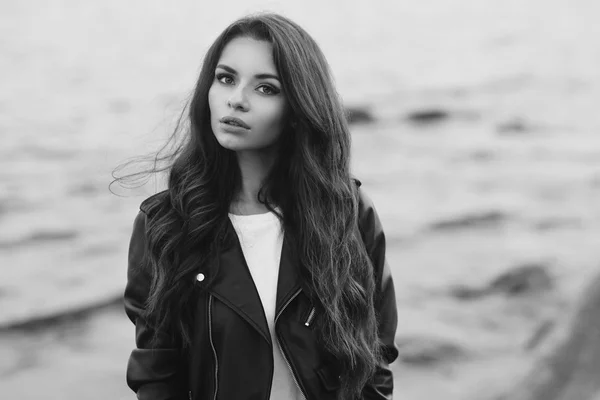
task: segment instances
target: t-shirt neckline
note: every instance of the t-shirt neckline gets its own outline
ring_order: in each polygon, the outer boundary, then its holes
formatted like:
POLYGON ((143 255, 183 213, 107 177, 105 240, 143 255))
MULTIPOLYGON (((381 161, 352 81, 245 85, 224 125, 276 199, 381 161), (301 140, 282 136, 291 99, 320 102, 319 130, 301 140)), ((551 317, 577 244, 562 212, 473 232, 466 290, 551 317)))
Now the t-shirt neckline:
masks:
MULTIPOLYGON (((277 216, 273 211, 268 211, 264 213, 244 215, 228 213, 229 217, 234 220, 238 221, 249 222, 260 222, 265 221, 278 220, 277 216)), ((276 210, 280 211, 277 208, 276 210)))

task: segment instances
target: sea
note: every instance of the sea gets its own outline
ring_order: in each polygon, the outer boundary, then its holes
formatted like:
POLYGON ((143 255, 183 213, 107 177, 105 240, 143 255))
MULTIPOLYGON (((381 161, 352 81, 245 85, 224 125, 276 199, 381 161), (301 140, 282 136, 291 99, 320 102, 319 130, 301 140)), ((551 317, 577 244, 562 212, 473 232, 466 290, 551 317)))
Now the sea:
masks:
POLYGON ((0 3, 0 327, 100 303, 121 296, 126 279, 127 253, 133 222, 141 200, 165 186, 158 177, 137 190, 111 185, 113 171, 124 162, 156 151, 170 134, 191 93, 206 50, 221 31, 236 18, 253 12, 274 11, 292 18, 315 38, 329 61, 339 95, 348 109, 364 111, 370 118, 352 123, 353 170, 374 202, 386 232, 389 262, 395 279, 402 335, 441 335, 489 356, 517 349, 541 320, 555 318, 573 306, 589 279, 600 272, 600 7, 597 0, 554 0, 288 1, 129 1, 21 0, 0 3), (550 294, 524 305, 496 297, 465 304, 447 294, 457 285, 482 287, 501 274, 525 265, 539 265, 554 281, 550 294))

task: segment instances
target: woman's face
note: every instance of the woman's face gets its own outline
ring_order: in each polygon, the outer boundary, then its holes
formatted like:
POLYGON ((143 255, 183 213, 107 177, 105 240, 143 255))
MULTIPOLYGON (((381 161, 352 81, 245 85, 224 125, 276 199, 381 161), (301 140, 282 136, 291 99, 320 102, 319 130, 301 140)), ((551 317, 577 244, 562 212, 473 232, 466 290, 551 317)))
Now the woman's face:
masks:
POLYGON ((235 151, 263 150, 273 146, 281 134, 286 121, 287 101, 282 91, 282 85, 273 60, 272 46, 269 42, 256 40, 248 37, 239 37, 231 40, 223 50, 215 71, 215 78, 209 91, 208 98, 211 117, 211 126, 216 138, 222 147, 235 151))

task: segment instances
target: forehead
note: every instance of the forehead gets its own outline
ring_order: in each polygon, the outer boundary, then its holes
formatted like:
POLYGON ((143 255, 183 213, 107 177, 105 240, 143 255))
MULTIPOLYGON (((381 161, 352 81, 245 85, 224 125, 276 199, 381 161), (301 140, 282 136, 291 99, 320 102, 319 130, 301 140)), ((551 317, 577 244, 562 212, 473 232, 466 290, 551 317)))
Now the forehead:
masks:
POLYGON ((238 37, 233 39, 225 46, 219 59, 219 64, 224 64, 235 69, 239 73, 248 73, 252 74, 265 73, 276 74, 277 70, 273 58, 272 44, 266 41, 258 40, 248 37, 238 37))

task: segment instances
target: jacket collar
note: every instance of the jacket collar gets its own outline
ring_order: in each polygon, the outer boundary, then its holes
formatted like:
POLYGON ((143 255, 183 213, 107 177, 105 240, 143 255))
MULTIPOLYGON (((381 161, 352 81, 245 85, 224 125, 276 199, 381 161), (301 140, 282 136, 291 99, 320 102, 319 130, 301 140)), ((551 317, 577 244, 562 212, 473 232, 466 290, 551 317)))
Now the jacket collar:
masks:
MULTIPOLYGON (((217 274, 208 289, 210 293, 236 312, 252 326, 271 344, 271 337, 261 300, 244 257, 239 240, 231 222, 227 218, 227 226, 221 250, 218 259, 217 274)), ((293 256, 293 250, 290 236, 284 233, 282 252, 280 260, 276 298, 276 316, 280 313, 288 301, 301 287, 300 271, 297 261, 293 256)))

